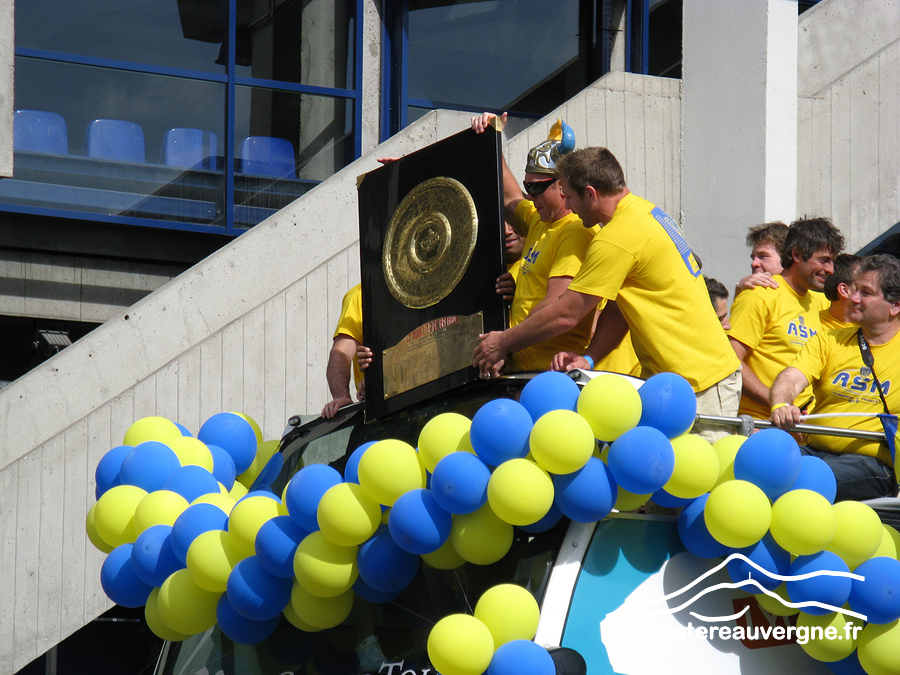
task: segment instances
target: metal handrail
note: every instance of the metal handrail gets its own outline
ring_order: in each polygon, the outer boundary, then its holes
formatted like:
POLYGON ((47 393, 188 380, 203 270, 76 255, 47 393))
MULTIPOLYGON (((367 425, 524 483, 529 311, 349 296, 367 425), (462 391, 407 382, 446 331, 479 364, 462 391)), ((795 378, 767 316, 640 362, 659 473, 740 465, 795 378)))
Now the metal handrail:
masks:
MULTIPOLYGON (((697 414, 696 421, 713 424, 735 427, 741 435, 749 436, 757 429, 778 428, 769 420, 758 420, 746 415, 735 417, 704 415, 697 414)), ((880 432, 863 430, 853 430, 844 428, 830 427, 808 424, 798 424, 790 430, 800 433, 852 438, 885 442, 885 434, 880 432)))

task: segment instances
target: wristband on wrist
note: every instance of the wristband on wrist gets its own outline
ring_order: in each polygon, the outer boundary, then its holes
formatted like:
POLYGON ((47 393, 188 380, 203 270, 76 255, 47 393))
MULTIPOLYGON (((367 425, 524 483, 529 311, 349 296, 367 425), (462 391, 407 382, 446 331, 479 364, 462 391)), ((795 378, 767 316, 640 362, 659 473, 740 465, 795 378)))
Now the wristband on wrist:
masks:
POLYGON ((592 357, 586 354, 581 358, 583 358, 587 361, 589 365, 589 369, 592 370, 594 369, 594 361, 592 357))
POLYGON ((773 412, 778 409, 780 408, 789 406, 790 404, 782 402, 783 403, 778 403, 772 406, 771 405, 770 411, 773 412))

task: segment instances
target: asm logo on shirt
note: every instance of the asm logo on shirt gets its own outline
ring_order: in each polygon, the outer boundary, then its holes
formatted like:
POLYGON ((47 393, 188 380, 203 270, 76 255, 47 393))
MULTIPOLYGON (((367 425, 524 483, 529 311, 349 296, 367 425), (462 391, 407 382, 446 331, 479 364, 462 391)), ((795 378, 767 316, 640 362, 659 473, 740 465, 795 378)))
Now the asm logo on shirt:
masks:
MULTIPOLYGON (((871 376, 871 372, 864 368, 862 373, 860 370, 852 370, 840 371, 833 376, 832 384, 852 392, 877 394, 877 389, 874 380, 871 376)), ((881 381, 882 390, 887 397, 891 386, 890 380, 881 381)))
POLYGON ((536 251, 533 245, 529 250, 524 257, 524 261, 534 264, 536 260, 540 253, 539 249, 536 251))
POLYGON ((805 320, 803 316, 798 316, 796 320, 789 323, 788 326, 787 334, 799 337, 803 339, 807 339, 817 333, 816 329, 811 328, 805 324, 805 320))

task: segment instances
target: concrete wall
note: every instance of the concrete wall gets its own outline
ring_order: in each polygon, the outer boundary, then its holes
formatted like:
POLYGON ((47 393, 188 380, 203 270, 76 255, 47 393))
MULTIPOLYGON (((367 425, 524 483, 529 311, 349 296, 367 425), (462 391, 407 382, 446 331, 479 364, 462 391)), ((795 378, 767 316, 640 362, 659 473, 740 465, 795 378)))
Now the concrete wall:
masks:
POLYGON ((798 214, 830 216, 847 238, 847 250, 856 251, 900 220, 900 2, 896 0, 841 1, 825 0, 801 16, 799 28, 799 93, 798 214))
POLYGON ((13 126, 14 92, 14 0, 0 0, 0 177, 11 177, 13 173, 13 126))

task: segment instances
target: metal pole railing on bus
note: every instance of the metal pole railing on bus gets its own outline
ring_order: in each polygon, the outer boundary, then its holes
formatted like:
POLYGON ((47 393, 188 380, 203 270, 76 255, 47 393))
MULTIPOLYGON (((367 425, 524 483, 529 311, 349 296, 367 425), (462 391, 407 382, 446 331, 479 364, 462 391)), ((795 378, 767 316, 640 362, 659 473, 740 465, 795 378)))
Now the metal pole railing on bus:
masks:
MULTIPOLYGON (((758 420, 746 415, 735 417, 729 417, 697 414, 696 421, 711 424, 734 427, 738 430, 739 434, 748 436, 758 429, 776 428, 770 420, 758 420)), ((885 441, 884 433, 874 431, 856 430, 834 427, 830 427, 808 424, 799 424, 791 429, 792 432, 872 440, 881 442, 885 441)))

